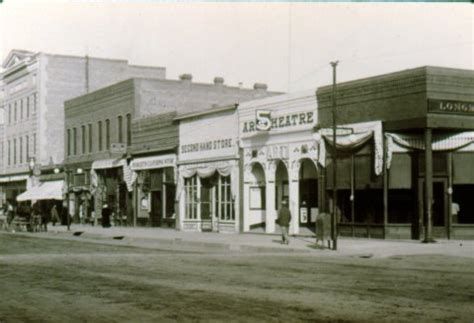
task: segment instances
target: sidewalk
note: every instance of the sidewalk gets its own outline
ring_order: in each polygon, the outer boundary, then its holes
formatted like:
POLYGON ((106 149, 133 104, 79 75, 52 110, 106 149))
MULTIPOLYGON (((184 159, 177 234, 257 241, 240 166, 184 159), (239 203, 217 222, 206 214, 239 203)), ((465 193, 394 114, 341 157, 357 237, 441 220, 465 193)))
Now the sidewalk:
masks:
POLYGON ((334 251, 326 249, 315 248, 315 239, 311 237, 291 237, 289 246, 280 244, 281 239, 279 235, 245 233, 241 234, 231 234, 204 232, 185 232, 172 229, 133 227, 120 227, 104 228, 96 226, 82 225, 73 225, 68 233, 66 226, 49 226, 48 233, 34 233, 39 236, 75 239, 122 241, 129 245, 146 245, 157 248, 164 247, 168 248, 173 247, 184 249, 188 248, 221 251, 274 252, 300 252, 310 254, 338 256, 384 257, 403 255, 438 254, 474 258, 474 241, 440 240, 436 243, 426 244, 413 240, 389 240, 342 238, 338 238, 338 250, 334 251))

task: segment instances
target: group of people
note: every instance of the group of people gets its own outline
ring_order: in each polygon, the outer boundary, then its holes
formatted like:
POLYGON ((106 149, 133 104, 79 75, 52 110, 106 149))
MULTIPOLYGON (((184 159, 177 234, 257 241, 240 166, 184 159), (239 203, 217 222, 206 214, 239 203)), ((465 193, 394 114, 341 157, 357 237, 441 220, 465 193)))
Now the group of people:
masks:
POLYGON ((3 213, 5 216, 4 229, 11 231, 15 230, 14 226, 16 221, 20 224, 26 225, 26 229, 32 232, 47 231, 47 226, 50 221, 54 226, 57 223, 61 223, 59 212, 55 203, 48 211, 38 203, 36 203, 31 206, 27 204, 21 204, 16 206, 10 202, 6 202, 3 207, 3 213))

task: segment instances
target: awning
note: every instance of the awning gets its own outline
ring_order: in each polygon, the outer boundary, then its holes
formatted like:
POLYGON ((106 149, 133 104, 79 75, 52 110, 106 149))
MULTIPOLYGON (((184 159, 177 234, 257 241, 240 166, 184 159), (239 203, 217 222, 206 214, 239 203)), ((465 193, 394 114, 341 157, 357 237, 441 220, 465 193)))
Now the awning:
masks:
MULTIPOLYGON (((381 121, 374 121, 369 122, 341 125, 342 128, 352 129, 352 134, 336 135, 336 149, 341 150, 346 150, 357 149, 368 143, 373 137, 374 145, 374 171, 376 175, 381 175, 383 168, 383 142, 382 125, 381 121)), ((324 140, 320 140, 319 160, 320 164, 325 168, 326 152, 326 144, 334 147, 334 140, 333 136, 327 136, 323 135, 324 140)))
POLYGON ((57 181, 53 181, 43 182, 38 186, 33 187, 21 194, 17 196, 17 201, 40 200, 63 200, 63 192, 64 180, 59 180, 57 181))
POLYGON ((0 183, 4 183, 11 182, 27 180, 29 176, 27 175, 14 175, 10 176, 0 177, 0 183))
POLYGON ((162 155, 149 157, 137 158, 132 161, 130 165, 131 169, 135 171, 140 170, 155 169, 167 167, 176 167, 176 154, 165 154, 167 155, 162 155))
POLYGON ((105 159, 103 160, 97 160, 93 162, 91 167, 93 170, 102 169, 106 169, 118 167, 122 167, 127 162, 123 159, 105 159))

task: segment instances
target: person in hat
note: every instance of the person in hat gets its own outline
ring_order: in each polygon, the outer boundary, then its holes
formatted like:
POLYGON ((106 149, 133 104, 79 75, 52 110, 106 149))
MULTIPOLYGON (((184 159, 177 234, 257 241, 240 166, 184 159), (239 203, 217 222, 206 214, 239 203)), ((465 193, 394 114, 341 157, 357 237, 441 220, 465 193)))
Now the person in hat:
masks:
POLYGON ((289 237, 288 233, 289 229, 289 225, 291 220, 291 213, 288 207, 288 202, 285 198, 281 203, 281 207, 278 211, 278 224, 280 225, 282 233, 282 244, 289 244, 289 237))

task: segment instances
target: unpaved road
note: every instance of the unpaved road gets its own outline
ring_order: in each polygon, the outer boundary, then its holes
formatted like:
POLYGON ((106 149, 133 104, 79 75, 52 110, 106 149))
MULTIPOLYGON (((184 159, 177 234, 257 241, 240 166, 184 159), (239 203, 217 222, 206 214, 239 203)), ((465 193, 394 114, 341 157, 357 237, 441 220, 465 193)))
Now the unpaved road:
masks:
POLYGON ((0 234, 0 322, 148 322, 201 321, 226 322, 299 321, 324 322, 330 321, 397 322, 474 322, 474 262, 472 258, 437 256, 401 256, 385 258, 332 257, 327 255, 261 254, 165 251, 128 247, 0 234))

